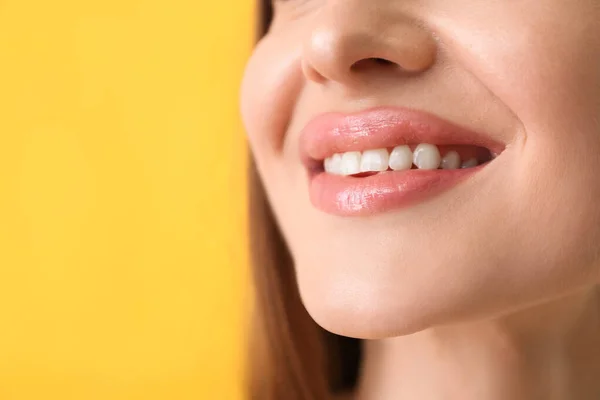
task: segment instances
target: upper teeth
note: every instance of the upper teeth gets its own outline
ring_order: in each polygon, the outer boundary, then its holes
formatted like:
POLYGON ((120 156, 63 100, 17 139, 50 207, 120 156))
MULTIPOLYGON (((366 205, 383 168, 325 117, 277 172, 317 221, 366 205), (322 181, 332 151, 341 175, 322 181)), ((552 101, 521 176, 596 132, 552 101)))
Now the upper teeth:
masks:
POLYGON ((404 170, 411 169, 413 162, 413 154, 409 146, 405 145, 401 146, 398 146, 393 149, 390 156, 389 163, 389 167, 393 170, 404 170))
POLYGON ((470 168, 478 165, 478 163, 477 159, 473 158, 470 159, 462 163, 461 168, 470 168))
POLYGON ((437 146, 430 144, 419 144, 416 148, 414 152, 413 163, 420 169, 424 169, 431 170, 439 168, 441 161, 441 156, 437 146))
POLYGON ((413 152, 408 145, 397 146, 389 153, 386 148, 370 150, 362 152, 355 151, 340 154, 336 154, 324 160, 324 168, 327 173, 339 175, 353 175, 365 172, 381 172, 390 169, 397 171, 411 169, 413 163, 417 168, 430 170, 439 168, 446 169, 471 168, 478 165, 477 159, 473 158, 461 164, 461 159, 459 154, 455 151, 450 151, 441 157, 438 147, 432 144, 419 144, 413 152))
POLYGON ((379 149, 375 150, 370 150, 364 151, 360 157, 360 172, 382 171, 386 171, 389 166, 389 161, 390 155, 386 149, 379 149))
POLYGON ((461 159, 459 154, 455 151, 450 151, 442 158, 441 163, 441 168, 444 169, 458 169, 461 165, 461 159))
POLYGON ((342 154, 341 158, 340 169, 341 174, 346 175, 352 175, 360 172, 361 152, 348 152, 343 154, 342 154))

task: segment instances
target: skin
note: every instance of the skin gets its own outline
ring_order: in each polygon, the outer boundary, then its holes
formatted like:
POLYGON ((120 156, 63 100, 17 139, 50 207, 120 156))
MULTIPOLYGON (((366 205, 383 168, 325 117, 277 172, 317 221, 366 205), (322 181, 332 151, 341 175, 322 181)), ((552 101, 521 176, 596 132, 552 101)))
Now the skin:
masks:
POLYGON ((600 57, 600 2, 596 0, 288 0, 276 2, 275 20, 268 35, 259 43, 248 65, 242 89, 242 112, 252 150, 273 208, 294 259, 300 292, 305 306, 317 323, 336 334, 369 339, 357 399, 594 399, 600 397, 600 386, 593 377, 600 373, 600 336, 597 287, 600 277, 600 57), (358 218, 338 217, 319 212, 309 201, 307 175, 298 155, 300 130, 312 119, 325 111, 354 112, 381 105, 397 105, 425 110, 506 143, 504 153, 471 179, 434 198, 404 209, 358 218), (372 62, 373 57, 386 59, 398 67, 372 62))

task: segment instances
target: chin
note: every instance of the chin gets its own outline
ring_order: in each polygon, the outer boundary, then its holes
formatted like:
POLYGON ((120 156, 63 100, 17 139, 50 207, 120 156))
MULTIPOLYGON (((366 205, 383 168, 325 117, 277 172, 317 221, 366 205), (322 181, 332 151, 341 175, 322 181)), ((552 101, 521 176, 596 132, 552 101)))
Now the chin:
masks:
POLYGON ((338 335, 361 339, 382 339, 408 335, 432 328, 493 319, 513 314, 597 285, 597 279, 590 279, 597 271, 597 263, 581 264, 576 270, 567 260, 558 260, 553 264, 541 259, 536 262, 528 257, 524 259, 512 258, 520 252, 507 252, 510 259, 479 258, 475 255, 490 253, 485 251, 480 253, 468 252, 468 245, 452 254, 447 248, 428 257, 420 257, 422 251, 409 251, 410 243, 403 248, 405 263, 394 262, 398 257, 397 249, 389 255, 377 250, 379 257, 370 257, 368 249, 352 252, 353 246, 346 246, 346 252, 331 252, 327 254, 330 258, 324 258, 325 252, 321 252, 319 260, 299 258, 296 263, 299 292, 305 307, 316 323, 326 330, 338 335), (462 254, 464 259, 460 264, 452 260, 460 259, 456 254, 462 254))
MULTIPOLYGON (((337 265, 327 264, 330 273, 319 274, 318 282, 299 274, 299 286, 301 298, 308 312, 317 324, 326 330, 338 335, 361 339, 381 339, 408 335, 443 324, 454 322, 469 315, 480 313, 472 304, 482 304, 481 299, 477 302, 477 290, 469 292, 463 287, 463 293, 459 293, 461 289, 446 285, 443 280, 428 280, 424 282, 409 273, 397 273, 403 269, 397 265, 389 266, 389 271, 406 278, 400 280, 386 277, 381 265, 374 267, 372 273, 365 275, 361 273, 364 262, 354 266, 348 259, 337 265)), ((307 268, 303 265, 298 264, 299 269, 307 268)), ((324 265, 316 267, 323 271, 324 265)))
POLYGON ((324 304, 317 301, 313 304, 309 297, 302 297, 308 312, 315 322, 324 329, 332 333, 342 336, 359 339, 375 340, 403 336, 413 334, 427 329, 436 326, 436 319, 433 314, 413 306, 401 307, 397 305, 389 306, 378 304, 376 299, 371 303, 352 304, 348 303, 341 305, 337 304, 344 299, 338 298, 334 304, 324 304))

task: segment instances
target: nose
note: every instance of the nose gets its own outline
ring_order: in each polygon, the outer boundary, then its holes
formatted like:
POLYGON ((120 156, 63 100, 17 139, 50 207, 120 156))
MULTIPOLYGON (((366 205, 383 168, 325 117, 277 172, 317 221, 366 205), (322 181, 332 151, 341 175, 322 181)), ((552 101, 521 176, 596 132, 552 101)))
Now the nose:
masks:
POLYGON ((328 1, 317 17, 313 28, 304 45, 302 60, 302 70, 307 79, 320 83, 334 81, 344 84, 349 84, 368 79, 375 74, 380 74, 385 71, 404 74, 409 73, 417 73, 427 70, 434 64, 437 52, 437 42, 432 34, 406 12, 399 10, 398 2, 394 1, 352 0, 337 1, 328 1))

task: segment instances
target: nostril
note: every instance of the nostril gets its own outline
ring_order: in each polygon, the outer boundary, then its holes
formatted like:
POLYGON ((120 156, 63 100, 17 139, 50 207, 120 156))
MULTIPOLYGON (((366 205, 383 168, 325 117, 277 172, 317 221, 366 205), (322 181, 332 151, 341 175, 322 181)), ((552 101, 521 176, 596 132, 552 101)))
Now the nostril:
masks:
POLYGON ((361 71, 367 70, 371 68, 379 66, 386 67, 393 67, 397 66, 397 64, 389 60, 381 58, 367 58, 358 61, 351 66, 351 70, 356 72, 361 71))
POLYGON ((376 64, 383 65, 390 65, 394 64, 393 62, 382 58, 374 58, 372 59, 376 64))

